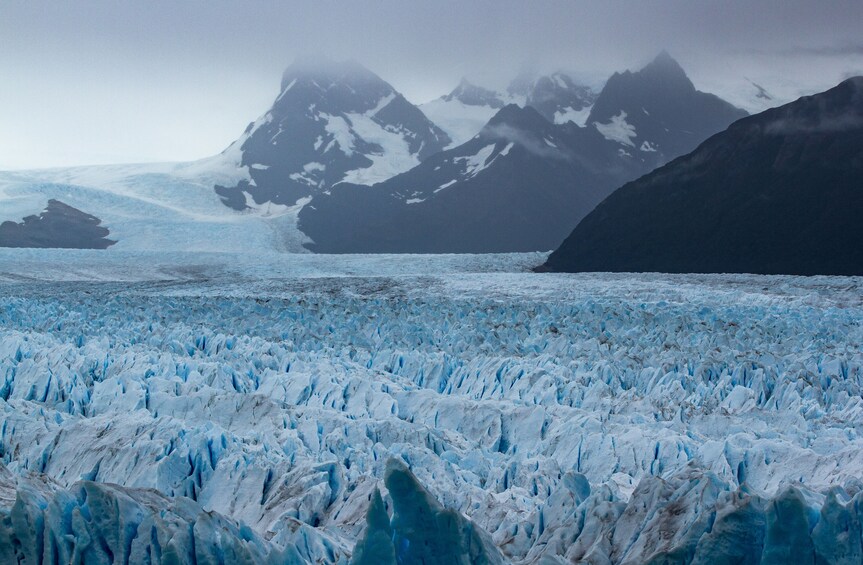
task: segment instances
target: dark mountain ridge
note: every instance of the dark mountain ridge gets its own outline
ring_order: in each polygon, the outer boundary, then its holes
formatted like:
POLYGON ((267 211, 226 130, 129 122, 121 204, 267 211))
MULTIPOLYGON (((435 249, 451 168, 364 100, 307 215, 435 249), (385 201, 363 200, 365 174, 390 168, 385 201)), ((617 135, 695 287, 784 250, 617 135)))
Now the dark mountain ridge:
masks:
POLYGON ((863 133, 863 76, 846 80, 833 89, 740 120, 702 144, 693 152, 617 190, 581 221, 564 243, 550 256, 544 268, 555 271, 716 272, 809 275, 821 274, 863 275, 863 133))
POLYGON ((250 179, 231 187, 217 186, 216 190, 228 207, 245 210, 248 197, 258 204, 266 202, 292 205, 300 199, 316 194, 347 178, 387 178, 394 166, 397 172, 408 169, 449 144, 449 137, 388 83, 355 61, 337 62, 317 58, 297 60, 283 72, 280 92, 269 111, 247 127, 244 135, 225 151, 238 151, 241 156, 240 165, 248 168, 250 179))
POLYGON ((0 223, 0 247, 41 248, 105 249, 118 242, 106 238, 110 231, 102 225, 99 218, 81 211, 55 199, 50 199, 44 211, 37 215, 26 216, 21 222, 8 221, 0 223))
MULTIPOLYGON (((557 247, 579 220, 616 187, 651 170, 665 154, 654 150, 640 151, 627 144, 627 140, 592 124, 582 128, 570 121, 556 125, 531 106, 508 105, 501 108, 478 134, 459 146, 431 156, 415 168, 368 188, 344 182, 317 196, 299 214, 299 228, 314 241, 306 247, 317 252, 340 253, 386 252, 395 253, 418 253, 544 251, 557 247)), ((633 75, 632 88, 625 101, 643 106, 658 109, 638 122, 645 130, 658 129, 674 120, 663 113, 675 111, 654 100, 655 89, 640 86, 645 76, 668 74, 682 92, 677 97, 702 99, 680 69, 660 56, 652 67, 633 75)), ((729 113, 723 101, 719 116, 692 120, 692 130, 701 131, 701 122, 716 122, 725 127, 739 111, 729 113)), ((703 140, 686 133, 686 141, 671 146, 683 146, 703 140)), ((616 96, 601 93, 608 106, 616 96)), ((705 112, 713 112, 713 105, 704 105, 705 112)))

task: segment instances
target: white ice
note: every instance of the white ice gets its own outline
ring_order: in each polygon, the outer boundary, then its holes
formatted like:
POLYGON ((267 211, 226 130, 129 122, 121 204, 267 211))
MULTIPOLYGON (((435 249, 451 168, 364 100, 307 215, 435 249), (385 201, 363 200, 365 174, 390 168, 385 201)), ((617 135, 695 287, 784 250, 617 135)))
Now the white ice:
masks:
MULTIPOLYGON (((335 562, 348 556, 365 529, 365 515, 375 487, 391 502, 383 480, 389 458, 401 459, 442 506, 467 516, 493 540, 508 561, 528 563, 561 563, 590 558, 593 562, 642 563, 660 552, 697 544, 705 555, 715 555, 716 539, 749 505, 771 516, 772 508, 798 508, 819 551, 835 546, 833 517, 860 503, 848 501, 863 487, 863 297, 860 278, 808 277, 532 274, 527 269, 544 261, 542 254, 485 256, 351 256, 0 251, 0 318, 0 456, 11 477, 0 490, 1 502, 34 472, 59 501, 83 478, 118 488, 151 488, 172 505, 183 499, 251 529, 261 551, 298 546, 297 531, 314 547, 307 562, 335 562)), ((108 501, 125 494, 92 491, 108 501)), ((136 508, 152 504, 133 492, 136 508)))
POLYGON ((634 126, 630 124, 626 121, 627 113, 621 110, 620 114, 613 116, 608 123, 593 122, 596 128, 607 140, 614 141, 627 146, 634 147, 633 139, 637 134, 634 126))

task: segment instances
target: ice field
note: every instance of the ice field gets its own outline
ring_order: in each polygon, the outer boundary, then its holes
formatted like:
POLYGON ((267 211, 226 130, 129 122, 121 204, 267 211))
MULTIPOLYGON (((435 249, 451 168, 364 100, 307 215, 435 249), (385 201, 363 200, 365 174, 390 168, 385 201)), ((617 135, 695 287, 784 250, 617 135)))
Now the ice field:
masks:
POLYGON ((480 256, 367 256, 180 254, 3 249, 0 257, 0 563, 50 563, 861 563, 863 507, 863 278, 811 277, 533 274, 543 254, 480 256))

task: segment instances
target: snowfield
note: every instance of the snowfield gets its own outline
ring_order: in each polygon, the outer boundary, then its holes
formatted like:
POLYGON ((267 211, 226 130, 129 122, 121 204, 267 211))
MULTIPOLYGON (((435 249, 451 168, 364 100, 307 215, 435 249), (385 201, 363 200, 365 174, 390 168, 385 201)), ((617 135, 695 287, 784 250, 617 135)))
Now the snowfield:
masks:
POLYGON ((545 254, 478 256, 351 256, 111 253, 0 249, 0 562, 119 563, 446 563, 774 563, 801 562, 860 563, 863 510, 863 279, 830 277, 694 276, 529 273, 545 254))
POLYGON ((25 216, 38 215, 52 198, 99 218, 117 242, 110 251, 135 252, 161 252, 179 250, 199 252, 228 251, 240 254, 250 249, 274 252, 304 252, 303 244, 309 240, 297 228, 298 211, 310 200, 302 199, 293 206, 281 206, 270 203, 259 205, 246 193, 247 209, 241 212, 226 207, 214 189, 214 185, 232 185, 242 180, 250 180, 248 168, 240 166, 239 141, 220 155, 188 163, 109 165, 6 172, 0 171, 0 221, 20 222, 25 216))

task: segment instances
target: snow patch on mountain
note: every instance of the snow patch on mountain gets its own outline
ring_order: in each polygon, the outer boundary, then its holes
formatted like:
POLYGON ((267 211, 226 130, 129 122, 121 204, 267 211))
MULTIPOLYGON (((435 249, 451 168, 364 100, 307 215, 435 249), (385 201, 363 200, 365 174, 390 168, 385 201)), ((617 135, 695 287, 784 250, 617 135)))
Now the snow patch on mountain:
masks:
POLYGON ((335 116, 323 113, 318 116, 326 122, 325 131, 332 136, 332 140, 324 150, 325 154, 334 145, 339 149, 347 156, 352 156, 354 152, 354 135, 351 127, 343 116, 335 116))
POLYGON ((263 218, 274 218, 289 215, 296 216, 302 208, 313 199, 310 197, 301 198, 292 206, 276 204, 268 201, 261 204, 257 204, 248 192, 244 192, 246 200, 246 206, 249 212, 263 218))
POLYGON ((612 117, 608 123, 594 122, 594 126, 607 140, 616 142, 626 146, 635 147, 632 139, 636 137, 636 132, 635 127, 626 121, 627 113, 621 110, 620 113, 612 117))
POLYGON ((457 100, 436 99, 419 107, 428 118, 446 132, 452 140, 447 149, 459 146, 475 136, 499 109, 485 105, 469 105, 457 100))
POLYGON ((412 152, 408 143, 405 138, 406 132, 390 127, 385 128, 373 119, 374 115, 392 99, 382 100, 376 108, 365 114, 346 114, 352 125, 353 134, 370 143, 377 145, 380 149, 366 154, 372 162, 372 166, 355 169, 347 172, 343 178, 343 182, 365 185, 371 185, 382 181, 413 168, 420 163, 417 153, 412 152))
POLYGON ((559 110, 554 113, 554 118, 553 123, 558 124, 563 124, 571 121, 580 127, 585 127, 593 105, 589 105, 577 110, 570 107, 559 110))
POLYGON ((490 158, 495 149, 496 144, 489 144, 480 149, 476 154, 470 156, 460 157, 454 157, 453 162, 464 162, 464 170, 462 174, 465 178, 470 178, 475 176, 490 165, 490 158))

